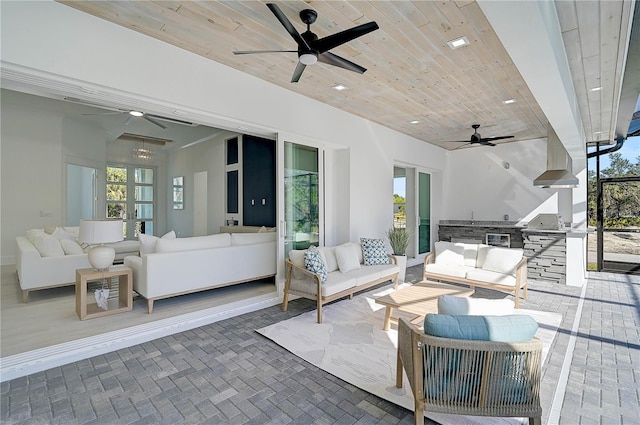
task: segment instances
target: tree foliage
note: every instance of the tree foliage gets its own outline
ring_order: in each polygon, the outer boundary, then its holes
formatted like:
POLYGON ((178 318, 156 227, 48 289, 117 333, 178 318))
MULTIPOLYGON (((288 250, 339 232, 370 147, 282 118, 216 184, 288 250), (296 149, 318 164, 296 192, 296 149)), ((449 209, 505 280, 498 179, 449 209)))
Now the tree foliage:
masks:
MULTIPOLYGON (((640 182, 607 183, 603 187, 604 228, 640 227, 640 182)), ((640 177, 640 155, 636 159, 636 164, 625 158, 619 152, 609 154, 610 166, 600 171, 600 178, 640 177)), ((595 226, 597 218, 597 182, 595 170, 588 170, 588 218, 590 226, 595 226)))

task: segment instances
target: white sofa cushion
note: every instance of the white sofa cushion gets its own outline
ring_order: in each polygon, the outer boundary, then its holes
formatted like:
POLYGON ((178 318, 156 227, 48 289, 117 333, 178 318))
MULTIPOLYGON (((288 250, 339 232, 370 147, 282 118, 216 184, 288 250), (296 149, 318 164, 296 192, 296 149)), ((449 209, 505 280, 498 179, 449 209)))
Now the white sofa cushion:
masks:
POLYGON ((274 232, 261 232, 256 233, 232 233, 230 237, 231 243, 232 246, 243 245, 250 245, 259 243, 263 243, 275 241, 277 234, 274 232))
POLYGON ((522 258, 523 254, 523 250, 518 248, 489 247, 486 252, 486 256, 482 265, 481 269, 501 273, 506 273, 515 275, 515 269, 518 263, 522 258))
POLYGON ((227 247, 231 245, 231 236, 227 233, 204 236, 200 236, 183 238, 166 239, 162 238, 156 242, 156 252, 160 253, 171 252, 176 252, 206 249, 227 247))
POLYGON ((438 299, 438 314, 453 315, 507 315, 514 314, 514 308, 515 304, 513 300, 507 299, 489 299, 465 297, 460 297, 449 295, 441 295, 438 299))
POLYGON ((175 231, 172 230, 161 237, 154 236, 141 233, 138 236, 138 240, 140 243, 139 251, 141 256, 144 256, 156 252, 156 244, 159 239, 175 239, 176 237, 175 231))
POLYGON ((43 229, 32 229, 27 231, 27 238, 36 248, 42 257, 51 257, 64 256, 65 252, 60 244, 59 240, 51 235, 45 233, 43 229))
POLYGON ((339 246, 345 247, 350 246, 354 248, 357 254, 359 264, 363 264, 364 262, 362 247, 360 243, 352 242, 347 242, 339 246))
POLYGON ((435 264, 457 266, 464 266, 464 244, 456 244, 444 241, 439 241, 434 243, 436 252, 435 259, 435 264))
POLYGON ((491 283, 493 283, 515 287, 516 283, 516 279, 514 275, 482 269, 476 269, 478 268, 468 271, 465 277, 468 279, 491 283))
POLYGON ((59 227, 57 227, 53 232, 51 235, 57 239, 61 240, 65 239, 74 241, 73 240, 77 239, 75 235, 74 234, 69 232, 63 228, 59 227))
POLYGON ((73 240, 69 239, 61 239, 59 242, 63 250, 66 255, 74 255, 83 254, 84 252, 82 248, 78 243, 73 240))
POLYGON ((318 249, 325 262, 328 273, 338 270, 339 268, 335 252, 335 247, 319 247, 318 249))
POLYGON ((360 268, 360 262, 358 256, 358 247, 354 244, 348 243, 336 247, 335 250, 336 257, 339 269, 342 273, 346 273, 352 270, 360 268))
POLYGON ((443 264, 431 263, 425 265, 424 270, 426 272, 456 277, 465 278, 467 273, 471 271, 475 270, 475 268, 469 267, 462 265, 449 265, 443 264))

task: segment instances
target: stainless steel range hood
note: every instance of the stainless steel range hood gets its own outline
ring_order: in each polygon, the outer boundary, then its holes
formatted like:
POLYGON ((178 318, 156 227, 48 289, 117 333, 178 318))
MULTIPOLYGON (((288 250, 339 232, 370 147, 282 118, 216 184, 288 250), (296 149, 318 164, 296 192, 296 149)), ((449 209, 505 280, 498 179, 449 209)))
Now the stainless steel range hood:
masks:
POLYGON ((572 162, 570 157, 553 129, 549 125, 547 141, 547 170, 544 172, 533 181, 533 185, 544 188, 576 188, 579 182, 578 178, 573 175, 571 171, 572 166, 572 162))

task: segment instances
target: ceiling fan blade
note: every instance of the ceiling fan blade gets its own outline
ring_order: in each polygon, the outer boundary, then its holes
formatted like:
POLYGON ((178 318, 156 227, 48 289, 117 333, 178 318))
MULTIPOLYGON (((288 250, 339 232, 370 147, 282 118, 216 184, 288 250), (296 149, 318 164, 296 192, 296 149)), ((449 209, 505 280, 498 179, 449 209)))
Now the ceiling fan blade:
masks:
POLYGON ((297 53, 297 50, 255 50, 253 51, 233 51, 234 56, 235 55, 254 54, 271 53, 297 53))
POLYGON ((133 118, 133 116, 131 115, 129 115, 123 125, 126 126, 128 126, 131 122, 133 118))
POLYGON ((367 70, 367 69, 350 61, 339 56, 329 52, 325 52, 318 56, 318 61, 327 64, 339 67, 362 74, 367 70))
POLYGON ((309 50, 310 48, 307 43, 298 32, 293 25, 276 4, 270 3, 266 3, 267 6, 280 22, 283 26, 289 33, 299 46, 302 46, 309 50))
POLYGON ((486 141, 486 139, 482 139, 479 143, 479 144, 487 146, 497 146, 495 145, 497 144, 493 143, 486 141))
POLYGON ((499 137, 481 138, 481 142, 488 141, 493 141, 505 139, 512 138, 515 136, 497 136, 499 137))
POLYGON ((164 129, 168 128, 163 124, 156 120, 150 117, 146 114, 145 113, 142 117, 150 122, 163 129, 164 129))
POLYGON ((312 43, 312 47, 320 53, 324 53, 333 48, 373 31, 380 29, 376 22, 370 22, 350 29, 345 30, 335 34, 333 34, 317 40, 312 43))
POLYGON ((114 115, 127 113, 126 111, 123 111, 119 112, 110 112, 92 113, 84 113, 81 115, 85 116, 104 115, 114 115))
POLYGON ((293 75, 291 79, 291 83, 297 83, 299 80, 306 66, 300 62, 299 61, 294 71, 293 75))

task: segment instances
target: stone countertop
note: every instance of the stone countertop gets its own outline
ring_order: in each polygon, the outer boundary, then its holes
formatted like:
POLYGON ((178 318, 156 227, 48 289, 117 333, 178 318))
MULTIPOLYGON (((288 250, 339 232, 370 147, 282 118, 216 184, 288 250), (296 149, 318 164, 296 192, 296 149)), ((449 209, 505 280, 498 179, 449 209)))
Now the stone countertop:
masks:
POLYGON ((471 227, 484 228, 488 227, 495 228, 526 228, 523 226, 518 224, 518 222, 504 221, 475 221, 465 220, 439 220, 439 226, 462 227, 471 227))

